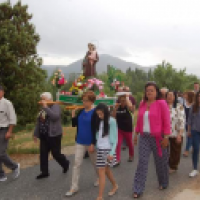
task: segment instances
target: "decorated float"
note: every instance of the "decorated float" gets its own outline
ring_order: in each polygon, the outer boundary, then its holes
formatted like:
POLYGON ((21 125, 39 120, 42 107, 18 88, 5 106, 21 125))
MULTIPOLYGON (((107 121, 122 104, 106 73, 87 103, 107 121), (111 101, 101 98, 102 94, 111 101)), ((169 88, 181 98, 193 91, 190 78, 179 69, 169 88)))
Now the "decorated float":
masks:
POLYGON ((91 90, 96 94, 97 98, 94 104, 95 106, 99 104, 100 103, 104 103, 109 106, 114 106, 116 102, 116 97, 107 97, 107 96, 104 92, 104 83, 102 80, 95 78, 87 78, 83 75, 81 75, 77 78, 75 79, 70 88, 69 91, 62 89, 65 84, 67 84, 67 80, 65 79, 64 75, 61 70, 57 70, 54 74, 53 78, 52 83, 56 88, 57 89, 56 100, 55 102, 47 102, 50 104, 57 104, 66 105, 66 109, 82 108, 83 106, 82 98, 82 94, 87 91, 91 90))

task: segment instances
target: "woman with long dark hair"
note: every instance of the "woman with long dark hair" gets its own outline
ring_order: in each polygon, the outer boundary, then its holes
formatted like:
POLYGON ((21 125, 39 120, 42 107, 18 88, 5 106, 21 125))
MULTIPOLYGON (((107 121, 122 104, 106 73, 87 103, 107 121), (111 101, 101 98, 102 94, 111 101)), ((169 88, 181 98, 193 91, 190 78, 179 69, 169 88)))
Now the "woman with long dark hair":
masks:
POLYGON ((178 103, 178 98, 177 93, 173 91, 169 91, 166 95, 166 100, 170 110, 171 128, 172 134, 171 134, 169 139, 170 143, 170 154, 169 161, 170 173, 174 173, 178 169, 178 165, 180 161, 182 145, 184 133, 185 125, 185 113, 184 108, 182 104, 178 103))
POLYGON ((170 127, 170 114, 169 109, 165 100, 160 100, 161 96, 160 91, 157 85, 153 82, 148 82, 145 86, 145 91, 144 100, 140 104, 135 132, 134 141, 137 145, 137 138, 140 133, 139 148, 139 159, 137 169, 134 180, 133 193, 133 198, 138 198, 142 195, 145 188, 146 177, 147 175, 149 158, 152 151, 153 153, 155 162, 159 185, 159 189, 162 190, 167 188, 169 179, 168 172, 169 174, 168 163, 168 154, 167 147, 169 143, 169 136, 171 132, 170 127))
POLYGON ((117 143, 117 126, 116 121, 114 118, 110 117, 110 113, 108 108, 105 104, 101 103, 96 107, 96 112, 98 116, 96 123, 96 129, 97 135, 96 133, 97 147, 97 155, 96 166, 98 170, 99 178, 99 194, 97 200, 103 200, 103 196, 105 185, 105 177, 107 176, 113 186, 112 190, 110 191, 108 195, 112 196, 117 192, 118 188, 118 186, 110 169, 110 167, 115 165, 116 159, 116 154, 115 154, 117 143))
POLYGON ((200 142, 200 92, 197 92, 195 97, 195 101, 194 104, 190 110, 189 114, 188 123, 188 135, 193 138, 192 139, 193 155, 192 154, 193 168, 194 168, 192 172, 188 175, 191 177, 194 177, 198 175, 199 174, 198 167, 199 158, 200 142))

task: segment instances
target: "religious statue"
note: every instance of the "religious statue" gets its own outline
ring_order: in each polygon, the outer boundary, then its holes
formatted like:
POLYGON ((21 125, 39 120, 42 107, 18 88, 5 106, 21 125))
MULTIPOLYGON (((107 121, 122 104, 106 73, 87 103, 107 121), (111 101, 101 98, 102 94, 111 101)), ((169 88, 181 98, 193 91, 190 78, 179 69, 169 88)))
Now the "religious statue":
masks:
POLYGON ((83 74, 86 78, 88 77, 92 77, 96 76, 96 64, 99 60, 99 57, 94 44, 89 43, 88 46, 88 52, 87 52, 85 57, 83 61, 83 74))

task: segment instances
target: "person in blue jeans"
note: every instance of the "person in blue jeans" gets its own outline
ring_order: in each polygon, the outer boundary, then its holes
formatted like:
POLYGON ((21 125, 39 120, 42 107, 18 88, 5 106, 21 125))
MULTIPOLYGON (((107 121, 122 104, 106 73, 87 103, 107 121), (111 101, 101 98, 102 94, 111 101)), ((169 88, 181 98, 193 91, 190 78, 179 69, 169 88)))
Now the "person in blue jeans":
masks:
POLYGON ((198 92, 195 97, 195 101, 193 106, 192 107, 189 112, 188 125, 188 136, 192 137, 192 141, 193 153, 192 158, 193 164, 193 168, 194 168, 190 174, 189 175, 190 177, 194 177, 198 175, 199 174, 198 167, 199 158, 200 142, 200 92, 198 92))
MULTIPOLYGON (((189 112, 193 104, 195 95, 193 91, 188 91, 184 93, 185 102, 184 105, 186 117, 186 125, 185 129, 187 133, 188 131, 188 122, 189 112)), ((187 135, 186 146, 185 151, 183 155, 183 156, 188 157, 190 148, 191 148, 192 144, 192 137, 188 137, 187 135)))

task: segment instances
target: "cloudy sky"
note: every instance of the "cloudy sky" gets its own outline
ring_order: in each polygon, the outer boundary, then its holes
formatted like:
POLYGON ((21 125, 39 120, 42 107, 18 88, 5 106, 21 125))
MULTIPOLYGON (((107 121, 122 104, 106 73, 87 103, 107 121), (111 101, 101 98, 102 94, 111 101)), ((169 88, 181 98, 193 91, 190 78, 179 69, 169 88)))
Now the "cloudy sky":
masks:
MULTIPOLYGON (((33 13, 33 22, 36 26, 36 30, 42 38, 38 47, 38 51, 44 60, 44 64, 61 64, 66 65, 74 61, 83 57, 87 49, 87 43, 92 42, 96 44, 100 54, 109 54, 145 66, 154 65, 161 62, 164 59, 172 63, 177 68, 181 68, 186 67, 188 72, 200 75, 200 1, 198 0, 22 0, 22 2, 29 5, 29 12, 33 13)), ((12 4, 17 0, 11 0, 12 4)))

